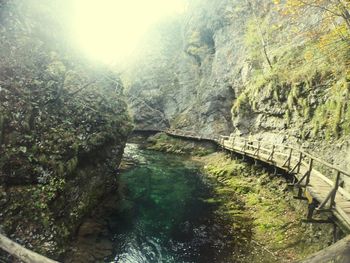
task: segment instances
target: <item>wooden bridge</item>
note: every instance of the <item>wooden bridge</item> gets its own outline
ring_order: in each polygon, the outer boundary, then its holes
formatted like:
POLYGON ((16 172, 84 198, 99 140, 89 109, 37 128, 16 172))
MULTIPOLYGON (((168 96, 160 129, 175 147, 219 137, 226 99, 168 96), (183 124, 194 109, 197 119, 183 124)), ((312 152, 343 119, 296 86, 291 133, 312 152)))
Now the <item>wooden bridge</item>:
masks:
POLYGON ((237 136, 201 136, 192 132, 171 129, 161 131, 171 136, 197 140, 211 141, 215 143, 223 149, 242 155, 244 157, 250 157, 256 161, 260 161, 280 169, 293 176, 294 179, 292 185, 298 188, 298 198, 308 200, 309 204, 307 219, 310 221, 315 221, 313 217, 315 213, 326 212, 331 212, 338 220, 339 225, 344 232, 350 233, 350 193, 343 188, 343 178, 350 177, 350 173, 339 168, 300 149, 287 145, 255 140, 237 136))

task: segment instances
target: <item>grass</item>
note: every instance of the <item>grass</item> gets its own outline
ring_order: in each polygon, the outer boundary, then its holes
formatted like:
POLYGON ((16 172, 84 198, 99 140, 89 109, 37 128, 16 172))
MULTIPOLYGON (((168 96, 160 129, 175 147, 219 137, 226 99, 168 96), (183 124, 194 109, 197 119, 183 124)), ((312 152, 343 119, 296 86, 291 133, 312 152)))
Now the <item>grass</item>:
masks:
POLYGON ((258 168, 231 159, 223 153, 216 153, 203 157, 194 159, 200 160, 204 163, 203 170, 207 175, 215 190, 215 197, 208 200, 208 202, 221 204, 218 213, 222 216, 230 217, 233 223, 232 227, 241 232, 248 241, 253 240, 275 254, 279 259, 275 262, 291 262, 295 260, 303 258, 311 253, 319 250, 328 245, 329 241, 332 237, 329 226, 318 226, 313 229, 308 225, 302 223, 301 220, 305 217, 306 211, 306 204, 301 204, 293 199, 293 193, 287 190, 287 185, 283 178, 274 177, 258 168), (321 231, 324 236, 319 240, 315 241, 313 237, 316 231, 321 231))

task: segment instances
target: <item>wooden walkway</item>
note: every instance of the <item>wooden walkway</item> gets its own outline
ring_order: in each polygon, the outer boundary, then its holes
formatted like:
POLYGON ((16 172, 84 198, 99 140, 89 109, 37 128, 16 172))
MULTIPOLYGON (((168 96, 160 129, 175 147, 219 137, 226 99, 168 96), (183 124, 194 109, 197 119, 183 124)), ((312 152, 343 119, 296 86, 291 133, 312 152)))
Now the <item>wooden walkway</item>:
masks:
POLYGON ((161 131, 172 136, 196 140, 212 141, 222 148, 270 165, 283 170, 287 173, 292 174, 294 179, 293 185, 299 189, 298 194, 298 198, 309 200, 309 211, 307 216, 308 220, 313 221, 313 214, 323 212, 331 212, 338 220, 342 229, 347 232, 350 232, 350 193, 343 188, 343 178, 350 177, 350 173, 339 168, 304 151, 300 149, 286 145, 254 140, 242 137, 232 136, 212 136, 208 137, 198 135, 192 132, 168 129, 170 130, 161 131))

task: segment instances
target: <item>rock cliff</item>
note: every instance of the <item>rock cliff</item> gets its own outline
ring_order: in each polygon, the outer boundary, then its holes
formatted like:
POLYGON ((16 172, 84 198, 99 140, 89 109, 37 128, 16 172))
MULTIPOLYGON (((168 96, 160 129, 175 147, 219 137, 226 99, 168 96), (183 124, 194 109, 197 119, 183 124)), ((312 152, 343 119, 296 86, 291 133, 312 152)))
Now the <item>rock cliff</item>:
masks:
MULTIPOLYGON (((219 133, 225 133, 232 130, 232 126, 230 110, 236 93, 232 87, 232 77, 230 65, 235 61, 227 63, 227 53, 236 45, 234 40, 235 36, 231 34, 237 25, 229 22, 225 15, 229 1, 208 1, 204 4, 195 0, 191 5, 189 13, 165 23, 155 29, 145 42, 143 49, 139 57, 127 71, 124 77, 128 86, 127 92, 136 125, 142 128, 163 127, 170 126, 185 129, 201 131, 206 134, 219 133)), ((234 53, 235 59, 241 54, 234 53)))
POLYGON ((324 159, 349 170, 350 151, 349 136, 350 131, 349 78, 349 30, 345 19, 341 16, 341 12, 347 13, 349 6, 334 5, 333 1, 325 2, 327 6, 301 5, 293 5, 293 1, 243 1, 210 0, 206 1, 191 1, 186 12, 182 17, 154 30, 154 34, 147 42, 147 56, 142 56, 129 67, 125 76, 130 103, 136 125, 140 128, 172 127, 194 131, 204 134, 226 134, 233 133, 278 142, 287 142, 319 155, 324 159))
POLYGON ((115 170, 119 164, 131 125, 123 95, 123 87, 119 78, 102 66, 92 65, 79 57, 64 41, 63 14, 59 13, 61 3, 44 3, 32 5, 31 1, 0 1, 0 183, 0 228, 13 239, 38 252, 56 258, 63 252, 67 240, 76 230, 83 217, 109 192, 116 187, 116 177, 115 170))

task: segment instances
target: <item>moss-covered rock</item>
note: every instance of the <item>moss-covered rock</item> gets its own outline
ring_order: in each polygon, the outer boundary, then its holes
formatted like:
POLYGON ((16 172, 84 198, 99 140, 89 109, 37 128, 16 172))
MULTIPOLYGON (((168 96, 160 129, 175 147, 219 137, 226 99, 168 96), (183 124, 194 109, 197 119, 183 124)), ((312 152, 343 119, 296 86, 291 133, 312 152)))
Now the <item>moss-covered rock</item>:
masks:
POLYGON ((118 76, 102 65, 90 65, 62 42, 62 25, 53 3, 47 3, 31 5, 31 1, 1 1, 0 81, 0 227, 7 235, 30 248, 43 254, 57 258, 64 250, 67 240, 75 231, 81 220, 98 202, 101 198, 116 186, 115 170, 120 162, 127 136, 131 130, 131 125, 123 95, 123 86, 118 76))
POLYGON ((155 135, 148 137, 146 147, 149 149, 166 152, 172 153, 183 154, 200 156, 204 156, 214 152, 216 150, 216 146, 212 143, 208 142, 196 142, 189 140, 183 140, 173 137, 167 135, 163 133, 159 133, 155 135))

